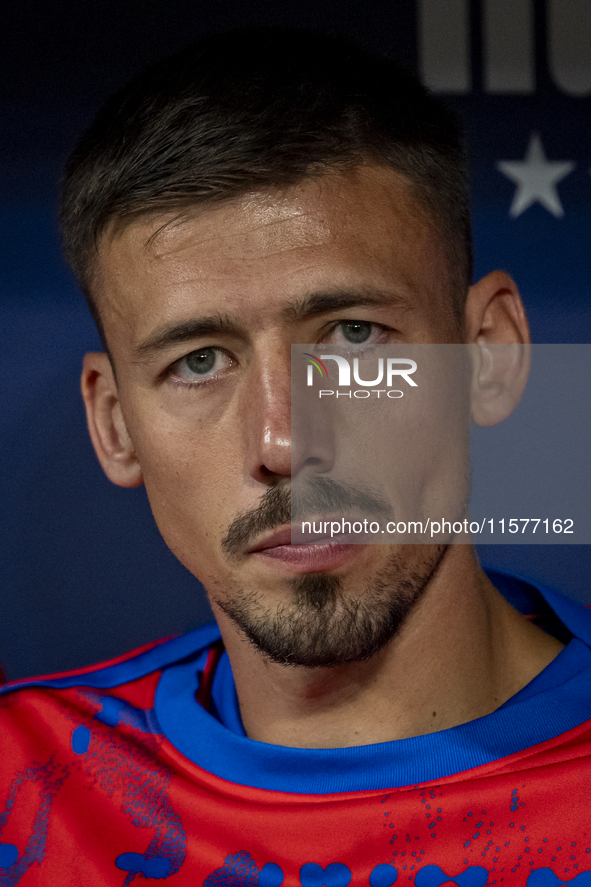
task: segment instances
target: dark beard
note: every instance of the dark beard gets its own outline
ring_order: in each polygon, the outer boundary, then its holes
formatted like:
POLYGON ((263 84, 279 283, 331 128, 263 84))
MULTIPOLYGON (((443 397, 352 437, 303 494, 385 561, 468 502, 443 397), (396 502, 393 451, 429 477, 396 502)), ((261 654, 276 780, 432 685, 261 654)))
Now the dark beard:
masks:
POLYGON ((294 600, 274 611, 264 607, 256 592, 244 593, 228 602, 216 602, 241 630, 253 645, 271 661, 281 664, 310 668, 329 667, 368 660, 381 650, 397 635, 424 593, 441 562, 447 546, 412 546, 425 555, 410 567, 399 553, 393 553, 382 570, 372 579, 363 593, 353 599, 345 593, 340 576, 326 573, 310 573, 291 581, 294 600))

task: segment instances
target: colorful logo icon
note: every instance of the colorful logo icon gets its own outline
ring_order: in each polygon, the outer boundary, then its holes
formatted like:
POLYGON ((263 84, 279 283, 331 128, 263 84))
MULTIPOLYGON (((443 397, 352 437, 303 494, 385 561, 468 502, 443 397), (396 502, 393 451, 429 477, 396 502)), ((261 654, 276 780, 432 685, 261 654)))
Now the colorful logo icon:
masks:
POLYGON ((326 367, 321 359, 311 354, 303 353, 302 356, 304 360, 308 363, 308 385, 312 384, 313 367, 315 367, 319 372, 322 377, 328 377, 328 372, 326 367))

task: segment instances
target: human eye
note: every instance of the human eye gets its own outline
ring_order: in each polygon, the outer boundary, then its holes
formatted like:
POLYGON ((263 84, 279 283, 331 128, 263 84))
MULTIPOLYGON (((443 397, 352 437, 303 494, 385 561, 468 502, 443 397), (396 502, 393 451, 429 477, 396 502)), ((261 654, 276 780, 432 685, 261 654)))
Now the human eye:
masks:
POLYGON ((223 349, 211 346, 207 346, 193 351, 176 361, 169 369, 169 376, 174 383, 187 386, 196 386, 205 384, 215 379, 224 371, 234 365, 235 361, 223 349))
POLYGON ((333 326, 327 338, 327 343, 346 346, 351 345, 366 345, 385 344, 388 340, 388 332, 387 328, 374 322, 358 320, 349 320, 345 321, 340 321, 333 326))

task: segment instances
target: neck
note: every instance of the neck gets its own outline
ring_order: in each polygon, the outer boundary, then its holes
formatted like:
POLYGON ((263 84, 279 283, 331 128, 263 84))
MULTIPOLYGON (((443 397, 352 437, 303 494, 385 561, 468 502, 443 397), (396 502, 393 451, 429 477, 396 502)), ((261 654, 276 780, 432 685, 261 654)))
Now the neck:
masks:
POLYGON ((368 661, 327 668, 305 668, 272 663, 250 644, 223 612, 216 613, 233 669, 244 727, 249 738, 268 743, 296 747, 323 748, 363 745, 420 735, 452 727, 494 711, 538 674, 559 652, 563 645, 531 624, 504 600, 480 568, 470 545, 451 545, 422 597, 397 635, 378 653, 368 661))

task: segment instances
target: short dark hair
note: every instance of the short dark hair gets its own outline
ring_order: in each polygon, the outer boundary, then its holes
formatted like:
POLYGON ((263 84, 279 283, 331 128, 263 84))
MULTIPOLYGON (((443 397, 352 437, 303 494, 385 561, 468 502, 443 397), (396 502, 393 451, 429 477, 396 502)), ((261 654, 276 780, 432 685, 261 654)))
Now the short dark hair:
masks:
POLYGON ((436 222, 448 259, 456 312, 460 317, 465 295, 472 278, 472 243, 466 161, 461 130, 455 115, 411 76, 389 60, 366 51, 345 40, 313 32, 252 27, 208 37, 153 65, 108 100, 69 158, 62 185, 60 218, 64 250, 105 341, 91 286, 98 239, 109 221, 155 210, 198 204, 211 204, 249 192, 289 186, 307 177, 370 162, 394 169, 409 178, 418 201, 436 222))

